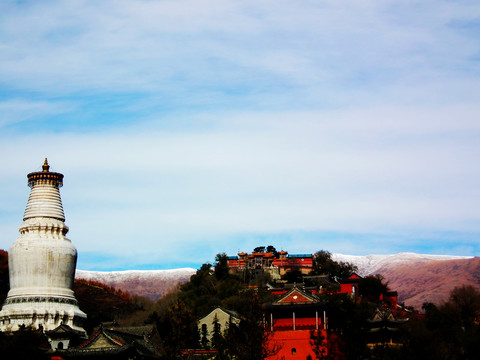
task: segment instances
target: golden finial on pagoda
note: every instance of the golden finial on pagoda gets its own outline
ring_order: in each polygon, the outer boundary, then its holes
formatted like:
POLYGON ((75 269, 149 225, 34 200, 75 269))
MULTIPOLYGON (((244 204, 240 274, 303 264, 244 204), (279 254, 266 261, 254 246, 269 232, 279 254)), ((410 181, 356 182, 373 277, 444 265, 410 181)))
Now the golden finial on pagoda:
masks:
POLYGON ((27 175, 28 181, 28 186, 33 187, 37 181, 44 181, 53 182, 59 187, 63 186, 63 174, 58 173, 49 171, 50 166, 46 157, 41 172, 32 172, 27 175))
POLYGON ((42 167, 43 168, 43 172, 49 172, 49 167, 48 162, 46 157, 44 163, 42 167))

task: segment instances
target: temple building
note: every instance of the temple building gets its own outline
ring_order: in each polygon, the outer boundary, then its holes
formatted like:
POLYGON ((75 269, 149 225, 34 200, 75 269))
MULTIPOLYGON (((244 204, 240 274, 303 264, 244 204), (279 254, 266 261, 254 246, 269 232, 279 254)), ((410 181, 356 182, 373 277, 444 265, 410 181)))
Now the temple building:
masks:
POLYGON ((327 317, 325 309, 325 304, 315 295, 302 290, 295 286, 272 303, 264 305, 266 327, 266 331, 270 333, 268 347, 279 350, 275 355, 267 358, 267 360, 283 359, 285 360, 293 359, 315 359, 327 355, 327 317))
POLYGON ((219 334, 223 335, 228 329, 231 324, 239 325, 241 320, 239 314, 234 311, 221 308, 222 307, 217 307, 206 315, 200 319, 199 319, 197 323, 202 345, 204 345, 212 342, 212 338, 217 330, 219 334))
POLYGON ((75 348, 63 349, 57 349, 52 357, 52 360, 86 359, 117 360, 141 360, 160 359, 159 350, 161 341, 154 325, 124 327, 120 326, 115 322, 110 323, 101 323, 99 328, 84 342, 75 348))
POLYGON ((277 253, 267 252, 254 252, 250 254, 241 251, 237 256, 228 256, 228 265, 231 273, 236 274, 242 273, 246 271, 252 273, 253 276, 266 272, 275 280, 279 279, 289 271, 298 270, 305 275, 310 273, 313 268, 313 254, 287 254, 289 253, 283 250, 277 253))
MULTIPOLYGON (((73 290, 73 283, 77 257, 76 248, 66 236, 69 229, 64 223, 65 218, 59 190, 63 183, 63 174, 51 172, 46 158, 42 171, 28 174, 28 186, 32 189, 26 206, 22 224, 19 229, 20 235, 9 249, 9 268, 10 290, 0 313, 0 331, 7 332, 17 331, 21 326, 25 326, 43 330, 46 334, 51 333, 58 334, 60 329, 64 332, 69 330, 85 338, 85 331, 81 325, 87 317, 79 308, 73 290)), ((50 339, 51 344, 54 348, 64 342, 50 339)))
POLYGON ((377 308, 373 317, 368 320, 367 347, 370 349, 392 347, 399 347, 403 346, 403 342, 401 339, 401 325, 407 322, 409 318, 397 318, 394 314, 389 306, 385 305, 377 308))

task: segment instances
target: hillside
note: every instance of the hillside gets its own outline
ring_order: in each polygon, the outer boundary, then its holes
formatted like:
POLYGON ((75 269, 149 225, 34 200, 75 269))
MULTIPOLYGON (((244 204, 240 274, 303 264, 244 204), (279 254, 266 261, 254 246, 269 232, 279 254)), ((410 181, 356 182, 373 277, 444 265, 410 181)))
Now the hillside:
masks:
POLYGON ((390 287, 398 291, 400 301, 404 301, 408 305, 420 309, 423 303, 428 302, 438 303, 447 299, 448 295, 453 288, 463 285, 471 285, 480 289, 480 258, 476 257, 471 259, 450 260, 444 261, 438 261, 420 264, 399 264, 390 266, 386 265, 379 269, 378 273, 382 274, 389 283, 390 287))
POLYGON ((0 249, 0 305, 3 304, 3 303, 7 296, 7 294, 9 290, 9 282, 8 259, 8 253, 5 251, 0 249))
POLYGON ((358 273, 363 276, 368 275, 381 274, 388 282, 391 289, 398 291, 400 302, 405 302, 405 304, 420 309, 423 303, 428 302, 439 303, 447 299, 450 292, 454 287, 462 285, 471 285, 480 289, 480 258, 440 255, 426 255, 411 253, 400 253, 392 255, 380 255, 354 256, 338 254, 333 254, 332 258, 337 261, 348 261, 358 266, 358 273))
POLYGON ((181 283, 187 282, 196 270, 191 268, 180 268, 182 269, 162 270, 139 270, 117 271, 108 272, 102 271, 91 271, 77 270, 74 278, 97 281, 113 287, 126 291, 131 294, 141 296, 149 299, 153 301, 157 300, 181 283))
POLYGON ((76 280, 74 283, 74 292, 79 304, 80 309, 87 314, 87 321, 84 327, 88 333, 101 322, 112 321, 125 316, 130 315, 140 309, 138 305, 133 302, 129 294, 112 288, 103 284, 93 281, 76 280))
POLYGON ((461 256, 439 255, 433 255, 410 253, 398 253, 391 255, 368 255, 362 256, 338 254, 332 254, 332 259, 338 262, 348 262, 357 266, 359 275, 364 276, 377 274, 390 268, 404 265, 413 266, 417 266, 438 261, 453 260, 466 259, 470 259, 473 257, 461 256))

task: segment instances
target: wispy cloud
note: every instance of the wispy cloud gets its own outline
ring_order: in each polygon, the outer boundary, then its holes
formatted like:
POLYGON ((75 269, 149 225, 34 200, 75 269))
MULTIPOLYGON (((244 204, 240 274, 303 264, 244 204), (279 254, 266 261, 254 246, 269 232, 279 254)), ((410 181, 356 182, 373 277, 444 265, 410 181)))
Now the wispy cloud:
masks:
POLYGON ((227 96, 232 91, 271 98, 275 92, 301 91, 310 103, 320 96, 326 101, 339 101, 336 91, 343 90, 349 103, 367 85, 380 91, 406 78, 418 83, 461 75, 467 81, 471 70, 478 71, 478 44, 468 26, 459 29, 456 23, 475 23, 479 12, 477 4, 426 1, 415 6, 402 5, 395 1, 363 4, 356 1, 295 3, 212 1, 108 1, 102 2, 80 1, 76 2, 47 2, 16 5, 8 2, 2 6, 2 57, 0 73, 4 83, 14 88, 31 89, 54 95, 83 91, 104 92, 139 92, 190 95, 190 99, 182 99, 188 104, 205 100, 205 94, 227 96))
POLYGON ((74 106, 65 102, 57 102, 55 103, 47 101, 29 101, 18 98, 16 99, 10 99, 3 101, 0 100, 0 128, 19 124, 19 123, 30 120, 34 120, 38 118, 42 118, 46 116, 52 116, 60 114, 64 114, 70 112, 74 109, 74 106))

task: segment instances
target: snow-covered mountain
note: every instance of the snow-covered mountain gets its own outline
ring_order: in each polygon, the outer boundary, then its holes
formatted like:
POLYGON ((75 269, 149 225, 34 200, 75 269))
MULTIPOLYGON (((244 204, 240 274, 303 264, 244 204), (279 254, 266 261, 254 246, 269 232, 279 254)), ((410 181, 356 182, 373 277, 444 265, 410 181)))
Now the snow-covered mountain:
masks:
POLYGON ((480 258, 461 256, 435 255, 425 255, 413 253, 399 253, 392 255, 378 255, 356 256, 337 254, 333 254, 332 258, 336 261, 342 261, 351 263, 357 266, 359 275, 363 276, 381 274, 387 282, 389 288, 398 292, 399 300, 407 305, 420 309, 425 302, 439 303, 447 299, 450 293, 456 286, 469 285, 480 288, 480 258))
POLYGON ((97 280, 101 279, 109 282, 132 281, 139 279, 152 281, 158 279, 167 280, 188 279, 197 271, 192 268, 181 268, 179 269, 157 270, 136 270, 114 271, 95 271, 77 270, 75 277, 90 280, 97 280))
MULTIPOLYGON (((399 300, 420 309, 424 302, 432 302, 437 303, 446 299, 453 288, 460 285, 472 285, 480 288, 480 259, 466 256, 432 255, 425 255, 413 253, 400 253, 392 255, 371 255, 361 256, 338 254, 332 254, 333 260, 352 263, 358 267, 358 274, 362 276, 381 274, 392 289, 398 291, 399 300)), ((139 295, 155 301, 180 284, 189 281, 190 277, 197 271, 192 268, 182 268, 184 269, 160 270, 138 270, 102 272, 77 270, 76 277, 88 280, 94 280, 126 291, 133 295, 139 295)))
POLYGON ((116 271, 93 271, 77 270, 74 278, 97 281, 113 287, 121 289, 128 292, 133 295, 137 295, 145 297, 155 301, 160 298, 178 285, 187 282, 196 271, 194 268, 179 268, 181 269, 161 270, 138 270, 116 271))
POLYGON ((386 268, 390 268, 396 266, 412 264, 423 264, 435 261, 455 260, 468 259, 473 257, 463 256, 439 255, 431 255, 411 253, 405 253, 399 253, 391 255, 368 255, 362 256, 338 254, 332 254, 332 259, 338 262, 347 262, 356 265, 358 269, 357 273, 362 276, 373 275, 380 273, 386 268))

